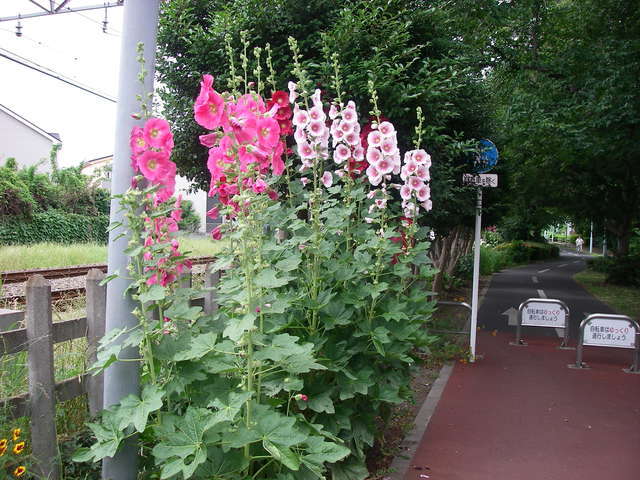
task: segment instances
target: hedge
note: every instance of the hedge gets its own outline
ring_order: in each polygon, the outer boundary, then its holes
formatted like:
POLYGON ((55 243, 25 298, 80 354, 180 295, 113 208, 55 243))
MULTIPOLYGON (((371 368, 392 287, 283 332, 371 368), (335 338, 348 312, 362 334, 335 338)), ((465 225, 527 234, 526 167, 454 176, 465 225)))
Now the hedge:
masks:
POLYGON ((107 243, 108 237, 107 231, 109 220, 105 215, 90 216, 66 213, 53 210, 40 213, 34 213, 30 221, 13 219, 0 221, 0 244, 29 244, 43 242, 69 243, 84 242, 107 243))
POLYGON ((618 257, 600 257, 588 260, 589 267, 594 270, 606 274, 606 282, 619 285, 640 287, 640 255, 629 255, 618 257))
POLYGON ((559 249, 557 246, 544 243, 517 240, 510 242, 501 244, 496 247, 496 249, 507 252, 515 263, 520 263, 554 258, 559 256, 559 249))

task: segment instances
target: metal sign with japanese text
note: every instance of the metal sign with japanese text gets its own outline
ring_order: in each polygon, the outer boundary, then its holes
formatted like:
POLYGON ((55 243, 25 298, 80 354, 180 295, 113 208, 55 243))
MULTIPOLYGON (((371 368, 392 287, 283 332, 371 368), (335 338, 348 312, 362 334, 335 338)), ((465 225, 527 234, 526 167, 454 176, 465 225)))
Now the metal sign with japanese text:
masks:
POLYGON ((463 174, 463 185, 469 185, 483 187, 498 187, 498 174, 463 174))
POLYGON ((549 302, 542 302, 528 301, 522 309, 522 318, 521 325, 526 326, 534 326, 549 327, 564 328, 566 320, 567 313, 561 304, 556 304, 549 302))
POLYGON ((583 345, 594 346, 628 348, 632 349, 636 348, 636 330, 633 324, 627 320, 602 317, 597 318, 593 318, 584 326, 583 339, 583 345))

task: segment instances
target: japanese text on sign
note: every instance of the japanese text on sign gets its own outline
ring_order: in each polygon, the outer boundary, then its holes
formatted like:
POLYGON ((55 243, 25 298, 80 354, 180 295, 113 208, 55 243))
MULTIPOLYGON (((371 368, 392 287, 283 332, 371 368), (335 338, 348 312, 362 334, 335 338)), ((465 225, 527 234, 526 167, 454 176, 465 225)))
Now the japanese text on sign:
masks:
POLYGON ((565 326, 566 311, 560 305, 556 305, 544 302, 529 302, 522 311, 522 325, 531 326, 540 326, 561 328, 565 326))
POLYGON ((482 187, 498 187, 498 175, 494 174, 463 174, 463 185, 470 185, 482 187))
POLYGON ((635 337, 636 333, 635 329, 628 321, 624 320, 601 318, 594 318, 585 326, 583 344, 593 346, 603 346, 625 348, 635 348, 635 337))

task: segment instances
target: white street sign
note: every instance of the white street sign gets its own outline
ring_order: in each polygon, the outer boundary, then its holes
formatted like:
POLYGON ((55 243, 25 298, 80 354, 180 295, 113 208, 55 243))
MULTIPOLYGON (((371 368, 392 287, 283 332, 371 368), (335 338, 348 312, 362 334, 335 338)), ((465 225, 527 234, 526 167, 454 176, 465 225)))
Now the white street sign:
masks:
POLYGON ((636 331, 632 324, 627 320, 621 319, 599 318, 593 318, 585 327, 583 341, 583 345, 594 346, 628 348, 634 349, 636 345, 635 342, 636 331))
POLYGON ((522 320, 521 325, 526 326, 557 327, 564 328, 567 313, 561 305, 548 302, 528 302, 522 311, 522 320))
POLYGON ((463 174, 463 185, 471 185, 481 187, 498 187, 498 174, 463 174))

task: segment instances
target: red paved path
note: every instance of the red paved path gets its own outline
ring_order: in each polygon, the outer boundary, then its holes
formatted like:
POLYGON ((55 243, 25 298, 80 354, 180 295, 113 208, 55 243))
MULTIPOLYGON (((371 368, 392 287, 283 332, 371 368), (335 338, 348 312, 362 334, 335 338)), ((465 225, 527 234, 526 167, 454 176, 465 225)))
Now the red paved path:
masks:
POLYGON ((585 347, 584 360, 591 366, 592 370, 575 370, 567 368, 567 364, 575 362, 575 351, 556 350, 559 341, 548 338, 528 338, 529 347, 514 347, 507 345, 513 334, 478 332, 479 352, 486 356, 474 365, 456 364, 432 419, 412 461, 405 479, 458 480, 640 480, 640 375, 625 374, 620 369, 630 364, 631 352, 626 350, 585 347))

